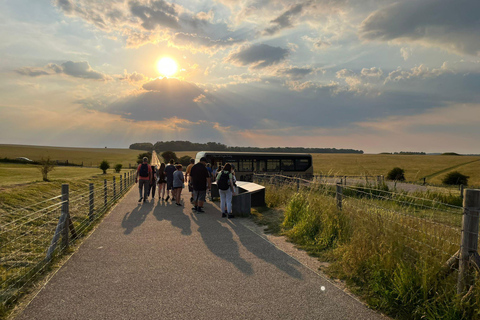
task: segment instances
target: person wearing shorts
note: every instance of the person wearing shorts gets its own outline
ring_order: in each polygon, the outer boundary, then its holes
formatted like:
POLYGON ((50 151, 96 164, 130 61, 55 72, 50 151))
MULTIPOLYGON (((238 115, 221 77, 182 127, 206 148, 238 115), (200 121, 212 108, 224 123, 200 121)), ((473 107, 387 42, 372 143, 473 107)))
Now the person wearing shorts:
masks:
POLYGON ((204 213, 203 206, 205 201, 207 189, 210 190, 211 188, 211 182, 210 175, 206 167, 207 161, 205 157, 200 158, 200 162, 192 166, 190 173, 190 178, 192 182, 193 190, 194 205, 193 210, 199 213, 204 213))
MULTIPOLYGON (((174 161, 175 160, 171 159, 169 164, 166 166, 165 171, 167 183, 167 196, 165 200, 166 202, 170 198, 170 194, 169 196, 170 190, 172 190, 173 190, 173 173, 177 170, 176 169, 174 165, 174 161)), ((173 192, 173 191, 172 192, 172 197, 174 197, 173 192)))
POLYGON ((181 164, 175 164, 176 170, 173 174, 173 192, 172 192, 176 202, 176 205, 181 206, 180 200, 181 198, 181 193, 184 186, 184 178, 181 164))

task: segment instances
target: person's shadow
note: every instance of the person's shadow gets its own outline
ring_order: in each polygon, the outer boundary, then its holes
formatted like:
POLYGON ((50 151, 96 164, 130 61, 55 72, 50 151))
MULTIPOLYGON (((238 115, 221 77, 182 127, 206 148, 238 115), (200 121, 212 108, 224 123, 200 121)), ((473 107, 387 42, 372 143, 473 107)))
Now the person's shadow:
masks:
POLYGON ((233 235, 229 229, 222 226, 222 224, 217 220, 213 220, 204 216, 205 214, 198 216, 194 213, 192 213, 192 220, 199 226, 198 231, 201 235, 204 242, 210 251, 217 256, 233 264, 240 271, 247 275, 253 275, 253 269, 250 263, 245 260, 240 256, 238 244, 233 240, 233 235), (214 233, 210 230, 215 229, 214 233))
POLYGON ((257 257, 273 265, 290 276, 297 279, 302 279, 302 274, 297 268, 301 266, 301 264, 289 256, 289 255, 273 246, 270 242, 258 239, 260 236, 255 234, 252 230, 252 236, 246 236, 238 231, 239 227, 247 228, 240 223, 228 220, 234 232, 236 233, 242 244, 246 249, 257 257))
MULTIPOLYGON (((172 226, 181 229, 181 234, 187 236, 192 234, 191 227, 191 221, 189 217, 183 212, 176 212, 175 208, 179 210, 181 209, 176 207, 175 203, 169 203, 161 201, 156 204, 153 213, 154 217, 159 221, 165 220, 171 222, 172 226), (173 208, 168 209, 169 207, 173 208)), ((187 210, 184 207, 183 210, 187 210)))
POLYGON ((142 224, 145 220, 149 212, 152 207, 152 203, 146 202, 142 205, 140 202, 136 208, 131 211, 126 213, 122 221, 121 226, 125 229, 124 234, 128 235, 132 233, 134 229, 142 224))

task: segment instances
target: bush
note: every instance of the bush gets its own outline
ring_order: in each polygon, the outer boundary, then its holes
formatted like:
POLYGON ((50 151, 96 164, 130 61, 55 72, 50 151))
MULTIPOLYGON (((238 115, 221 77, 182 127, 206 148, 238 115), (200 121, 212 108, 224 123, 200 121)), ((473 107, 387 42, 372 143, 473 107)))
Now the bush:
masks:
POLYGON ((143 163, 143 158, 146 157, 148 158, 148 162, 151 163, 152 155, 151 151, 146 153, 142 153, 137 156, 137 163, 139 164, 143 163))
POLYGON ((457 171, 454 171, 447 174, 442 181, 443 184, 452 185, 468 185, 468 180, 469 176, 466 176, 457 171))
POLYGON ((387 180, 405 181, 404 170, 398 167, 396 167, 387 173, 387 180))
POLYGON ((116 173, 119 173, 121 170, 123 166, 122 164, 116 164, 114 168, 116 173))
POLYGON ((185 156, 183 156, 179 159, 179 163, 186 167, 187 166, 191 163, 190 162, 191 157, 187 155, 185 156))
POLYGON ((42 174, 43 180, 44 181, 48 182, 48 173, 55 169, 55 165, 54 161, 50 159, 50 157, 49 156, 46 160, 42 158, 39 162, 40 165, 38 169, 39 169, 42 174))
POLYGON ((106 174, 106 169, 107 171, 110 167, 110 163, 109 165, 108 161, 104 160, 100 163, 99 167, 102 171, 103 169, 103 174, 106 174))

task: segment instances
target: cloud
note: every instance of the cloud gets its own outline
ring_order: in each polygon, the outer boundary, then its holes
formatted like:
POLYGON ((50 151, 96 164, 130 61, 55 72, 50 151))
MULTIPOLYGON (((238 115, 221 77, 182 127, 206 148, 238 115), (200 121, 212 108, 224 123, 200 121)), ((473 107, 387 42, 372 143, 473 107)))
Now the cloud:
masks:
POLYGON ((448 73, 453 73, 453 71, 449 68, 447 63, 445 63, 439 68, 433 68, 431 69, 422 64, 414 67, 409 70, 404 70, 400 67, 393 71, 389 73, 385 80, 385 83, 392 81, 399 81, 412 79, 417 78, 422 78, 424 79, 432 77, 437 77, 443 74, 448 73))
POLYGON ((282 29, 289 28, 293 27, 292 19, 302 13, 304 7, 309 5, 310 1, 304 4, 299 4, 293 5, 286 11, 275 19, 270 22, 275 25, 265 29, 263 33, 265 35, 272 35, 282 30, 282 29))
POLYGON ((225 39, 219 39, 215 40, 208 37, 203 37, 196 34, 176 33, 171 40, 173 46, 180 48, 186 48, 193 52, 201 51, 205 51, 213 53, 219 50, 233 45, 245 41, 240 39, 239 40, 231 38, 225 39))
POLYGON ((312 68, 306 68, 292 67, 290 68, 286 68, 277 70, 277 75, 280 76, 284 76, 297 80, 302 78, 316 71, 312 68))
POLYGON ((403 42, 417 42, 424 45, 440 47, 447 50, 461 54, 480 55, 480 14, 480 1, 464 0, 405 0, 388 6, 374 12, 361 23, 360 34, 363 39, 385 41, 397 40, 403 42))
POLYGON ((111 77, 107 75, 97 71, 93 70, 87 61, 73 62, 75 61, 68 61, 59 65, 54 63, 49 64, 43 68, 24 67, 16 70, 16 72, 23 75, 35 77, 40 76, 47 76, 57 74, 63 74, 74 77, 79 78, 97 80, 111 80, 111 77))
POLYGON ((253 69, 260 69, 268 67, 278 63, 286 59, 290 50, 279 47, 275 47, 265 44, 260 44, 258 45, 247 45, 239 47, 237 51, 232 51, 226 59, 226 61, 238 66, 249 66, 253 69))
POLYGON ((131 14, 135 17, 140 18, 142 27, 147 30, 154 30, 158 26, 162 27, 166 27, 174 29, 179 29, 180 27, 177 16, 178 14, 174 4, 170 4, 163 0, 158 0, 154 1, 151 1, 148 6, 138 1, 133 1, 129 2, 129 6, 131 14))
POLYGON ((141 82, 148 79, 147 77, 142 74, 135 72, 128 74, 126 70, 124 71, 124 75, 118 78, 119 80, 124 81, 131 83, 141 82))

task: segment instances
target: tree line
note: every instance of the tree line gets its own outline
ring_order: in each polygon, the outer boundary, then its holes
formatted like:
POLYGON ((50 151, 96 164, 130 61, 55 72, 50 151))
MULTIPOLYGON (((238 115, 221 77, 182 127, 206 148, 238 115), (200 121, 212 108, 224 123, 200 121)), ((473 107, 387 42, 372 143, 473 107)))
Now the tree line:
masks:
POLYGON ((298 153, 347 153, 364 154, 363 150, 327 148, 315 148, 293 147, 270 147, 266 148, 252 147, 230 147, 224 144, 215 142, 199 143, 195 143, 188 141, 159 141, 154 144, 146 142, 142 143, 134 143, 129 146, 129 149, 150 151, 155 149, 156 153, 169 150, 180 151, 219 151, 242 152, 275 152, 298 153))

